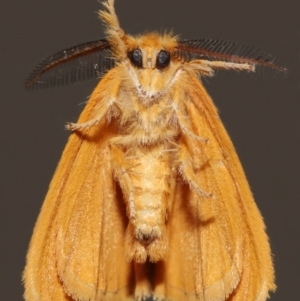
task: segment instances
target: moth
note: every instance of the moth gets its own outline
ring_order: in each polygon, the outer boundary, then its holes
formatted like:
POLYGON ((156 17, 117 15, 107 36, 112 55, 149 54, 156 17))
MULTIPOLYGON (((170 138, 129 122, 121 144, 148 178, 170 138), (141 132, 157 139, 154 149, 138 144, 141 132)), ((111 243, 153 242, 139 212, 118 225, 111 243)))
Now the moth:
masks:
POLYGON ((68 123, 66 128, 72 132, 54 176, 36 224, 30 244, 23 278, 25 286, 25 301, 95 301, 144 300, 150 296, 155 300, 188 301, 262 301, 268 298, 269 291, 275 290, 272 256, 262 217, 254 201, 238 157, 218 115, 217 110, 201 82, 202 77, 211 76, 219 69, 253 72, 257 66, 267 67, 282 72, 286 71, 274 58, 261 50, 222 40, 203 39, 197 40, 180 40, 171 34, 149 33, 134 37, 125 33, 120 26, 114 8, 114 0, 107 0, 99 14, 106 25, 107 39, 82 44, 60 52, 42 61, 27 80, 26 87, 38 88, 75 82, 102 74, 102 78, 92 94, 77 123, 68 123))

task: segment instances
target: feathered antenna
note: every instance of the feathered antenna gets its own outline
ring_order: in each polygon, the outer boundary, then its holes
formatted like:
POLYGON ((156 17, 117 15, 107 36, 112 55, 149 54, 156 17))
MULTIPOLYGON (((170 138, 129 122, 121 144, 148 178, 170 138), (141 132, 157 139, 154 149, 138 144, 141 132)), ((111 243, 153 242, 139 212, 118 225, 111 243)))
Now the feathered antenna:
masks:
POLYGON ((118 18, 115 12, 114 5, 114 0, 108 0, 102 3, 106 10, 100 10, 99 12, 99 16, 106 26, 107 40, 108 40, 110 45, 111 45, 112 51, 116 59, 122 60, 126 58, 127 57, 126 53, 126 49, 125 45, 126 35, 124 31, 120 26, 118 18))
POLYGON ((275 57, 259 48, 224 40, 206 39, 200 39, 198 40, 187 40, 179 41, 177 46, 173 52, 173 56, 182 62, 187 62, 198 59, 203 59, 211 61, 220 61, 238 63, 247 63, 256 66, 265 67, 285 73, 288 71, 275 57))
POLYGON ((115 61, 112 57, 111 46, 107 40, 101 40, 89 42, 74 46, 49 56, 39 63, 26 80, 25 85, 26 89, 41 89, 49 87, 64 85, 68 84, 77 83, 90 78, 96 78, 104 74, 115 65, 115 61))

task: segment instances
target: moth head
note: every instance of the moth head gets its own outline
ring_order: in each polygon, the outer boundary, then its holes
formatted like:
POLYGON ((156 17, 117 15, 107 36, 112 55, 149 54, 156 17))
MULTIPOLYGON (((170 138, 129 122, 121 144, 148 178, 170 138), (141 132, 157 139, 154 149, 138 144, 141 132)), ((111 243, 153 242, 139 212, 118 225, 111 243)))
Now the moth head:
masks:
POLYGON ((176 62, 172 59, 172 54, 177 43, 176 37, 174 37, 170 34, 159 34, 155 32, 136 37, 127 36, 126 46, 127 54, 127 60, 124 65, 126 66, 133 83, 137 89, 141 91, 141 94, 151 97, 160 92, 168 85, 168 82, 176 70, 176 62))
POLYGON ((171 54, 173 49, 176 44, 176 39, 171 36, 167 34, 163 35, 160 35, 156 33, 151 33, 136 38, 129 36, 127 38, 126 48, 127 50, 127 57, 131 65, 132 66, 137 69, 156 69, 159 71, 163 71, 167 69, 170 65, 171 61, 171 54))
POLYGON ((177 44, 177 38, 171 34, 159 34, 154 32, 135 37, 125 34, 124 30, 120 28, 119 22, 113 6, 114 2, 113 0, 109 0, 103 4, 107 11, 100 11, 100 16, 106 25, 107 39, 111 46, 111 50, 115 60, 127 67, 130 77, 138 90, 145 96, 153 96, 161 91, 166 85, 175 70, 174 62, 172 60, 172 54, 177 44))
POLYGON ((170 34, 160 35, 156 33, 152 33, 135 38, 129 35, 126 35, 124 31, 120 26, 114 7, 114 0, 108 0, 102 4, 107 10, 100 10, 99 15, 106 26, 107 39, 111 47, 112 52, 115 58, 120 61, 124 60, 128 58, 133 66, 139 68, 152 69, 156 68, 161 70, 167 67, 170 62, 170 52, 176 44, 176 39, 170 34))

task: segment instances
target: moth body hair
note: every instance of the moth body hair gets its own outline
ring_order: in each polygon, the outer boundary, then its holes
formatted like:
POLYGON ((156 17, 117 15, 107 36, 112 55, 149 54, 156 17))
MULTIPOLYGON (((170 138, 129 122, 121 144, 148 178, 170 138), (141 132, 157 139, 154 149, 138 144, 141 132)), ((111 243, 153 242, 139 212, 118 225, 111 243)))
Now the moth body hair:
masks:
POLYGON ((171 33, 150 32, 135 37, 125 33, 119 23, 112 0, 107 0, 99 14, 106 27, 107 38, 73 47, 43 61, 27 82, 28 85, 37 84, 44 79, 47 87, 47 71, 54 82, 61 83, 61 79, 55 79, 52 74, 60 63, 78 62, 81 67, 90 54, 96 53, 97 61, 91 61, 105 72, 90 97, 77 123, 67 123, 66 128, 72 132, 47 194, 30 243, 24 277, 26 301, 134 301, 141 301, 150 296, 159 301, 266 301, 270 291, 276 290, 271 252, 263 220, 253 198, 245 175, 232 143, 220 119, 216 108, 201 82, 202 78, 213 76, 216 70, 228 70, 254 72, 256 65, 285 70, 268 57, 258 55, 258 50, 240 46, 244 52, 235 54, 235 44, 220 40, 181 40, 171 33))

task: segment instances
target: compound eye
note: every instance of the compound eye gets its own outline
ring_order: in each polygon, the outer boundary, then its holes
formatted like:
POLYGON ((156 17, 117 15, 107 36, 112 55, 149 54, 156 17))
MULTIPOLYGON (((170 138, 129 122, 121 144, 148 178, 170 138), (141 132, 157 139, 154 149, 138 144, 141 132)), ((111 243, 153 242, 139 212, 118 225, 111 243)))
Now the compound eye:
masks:
POLYGON ((132 64, 137 67, 140 68, 142 68, 142 53, 140 49, 135 49, 135 50, 128 52, 128 57, 132 64))
POLYGON ((162 50, 158 53, 156 63, 156 68, 158 69, 162 69, 168 66, 170 62, 170 55, 167 51, 163 50, 162 50))

